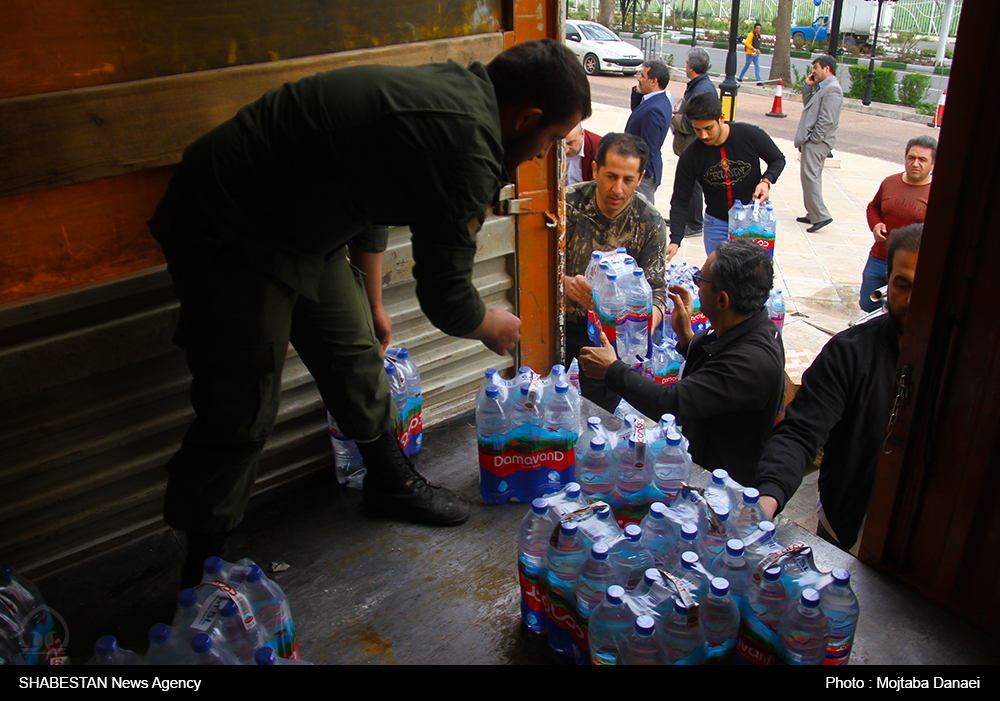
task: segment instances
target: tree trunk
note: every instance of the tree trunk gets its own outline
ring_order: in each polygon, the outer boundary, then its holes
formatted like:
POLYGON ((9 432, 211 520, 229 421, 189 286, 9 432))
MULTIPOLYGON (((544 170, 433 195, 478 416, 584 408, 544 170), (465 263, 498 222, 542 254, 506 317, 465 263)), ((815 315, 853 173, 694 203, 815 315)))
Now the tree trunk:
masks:
POLYGON ((612 28, 616 6, 616 0, 600 0, 599 11, 599 23, 609 28, 612 28))
POLYGON ((779 0, 776 21, 776 34, 774 52, 772 57, 769 80, 780 78, 784 86, 792 86, 790 57, 791 43, 791 18, 793 7, 793 0, 779 0))

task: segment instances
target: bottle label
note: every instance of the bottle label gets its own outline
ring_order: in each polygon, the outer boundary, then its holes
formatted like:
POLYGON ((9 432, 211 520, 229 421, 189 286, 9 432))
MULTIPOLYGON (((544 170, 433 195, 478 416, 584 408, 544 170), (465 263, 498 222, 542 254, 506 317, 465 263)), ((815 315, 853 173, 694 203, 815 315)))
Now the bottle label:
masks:
POLYGON ((849 663, 855 632, 852 628, 849 633, 845 635, 834 631, 830 632, 826 654, 823 665, 845 665, 849 663))
POLYGON ((414 397, 408 397, 405 404, 400 411, 400 420, 397 426, 397 434, 399 442, 405 453, 408 457, 413 457, 420 449, 422 445, 422 419, 421 415, 422 403, 421 395, 414 397))
POLYGON ((737 228, 730 231, 729 235, 729 239, 744 239, 749 240, 759 245, 773 257, 774 253, 775 239, 776 231, 767 231, 758 225, 754 224, 746 228, 737 228))
MULTIPOLYGON (((527 611, 534 616, 535 620, 544 620, 546 615, 546 594, 541 584, 541 573, 536 569, 527 565, 519 559, 518 568, 522 605, 522 618, 527 611)), ((525 621, 531 628, 530 621, 525 621)))
POLYGON ((548 624, 549 636, 553 635, 553 626, 563 633, 565 638, 571 639, 576 648, 573 652, 576 656, 578 651, 587 650, 588 645, 587 630, 578 619, 574 594, 571 588, 567 587, 552 586, 551 582, 546 579, 544 603, 548 624))
POLYGON ((221 614, 222 606, 227 598, 233 600, 237 606, 244 630, 250 630, 256 626, 256 620, 249 602, 243 594, 226 582, 216 580, 202 583, 197 586, 213 586, 218 589, 209 595, 202 606, 199 615, 190 627, 203 632, 209 629, 221 614))

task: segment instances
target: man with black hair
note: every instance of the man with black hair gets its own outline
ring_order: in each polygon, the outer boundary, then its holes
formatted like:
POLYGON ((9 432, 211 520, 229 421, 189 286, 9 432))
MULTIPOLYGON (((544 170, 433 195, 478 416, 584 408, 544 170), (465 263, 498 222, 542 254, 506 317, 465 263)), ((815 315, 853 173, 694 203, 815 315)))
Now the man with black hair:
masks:
POLYGON ((811 224, 806 232, 814 233, 831 223, 833 219, 825 204, 822 193, 822 175, 826 159, 835 145, 839 126, 839 119, 843 101, 843 92, 836 75, 836 61, 832 56, 825 54, 813 60, 813 67, 802 88, 803 110, 794 139, 794 146, 800 150, 800 176, 806 215, 796 218, 798 222, 811 224))
POLYGON ((773 283, 773 260, 760 246, 745 240, 726 240, 711 253, 696 278, 702 310, 713 325, 695 336, 689 323, 693 307, 690 291, 681 285, 667 288, 674 307, 670 322, 678 338, 677 349, 687 360, 680 381, 667 386, 640 375, 618 359, 603 333, 601 348, 584 348, 580 356, 581 373, 593 379, 600 379, 643 414, 656 420, 664 413, 673 413, 690 443, 690 451, 695 463, 707 470, 726 469, 739 483, 750 486, 755 483, 757 463, 781 407, 784 394, 784 351, 781 337, 764 308, 773 283))
POLYGON ((670 76, 669 67, 661 61, 652 60, 644 62, 631 95, 632 112, 627 121, 624 132, 641 137, 646 143, 650 152, 639 191, 650 203, 654 203, 655 192, 662 180, 662 145, 670 127, 673 110, 673 97, 666 91, 670 76))
MULTIPOLYGON (((565 289, 568 299, 566 315, 567 364, 591 343, 587 334, 587 311, 593 308, 593 292, 584 275, 594 250, 613 251, 623 246, 643 271, 652 289, 652 328, 658 328, 666 310, 665 223, 658 211, 647 200, 633 196, 644 177, 643 172, 650 153, 642 138, 630 134, 610 133, 601 139, 597 149, 595 180, 569 188, 566 197, 567 232, 565 289)), ((622 398, 599 380, 580 376, 582 395, 609 411, 613 411, 622 398)))
POLYGON ((417 299, 431 322, 447 334, 479 340, 498 355, 513 350, 520 338, 520 319, 502 309, 487 309, 471 281, 477 234, 487 211, 519 163, 543 156, 591 113, 589 81, 575 55, 556 41, 542 40, 515 45, 485 65, 449 63, 410 66, 358 65, 312 76, 277 87, 189 145, 148 226, 164 250, 181 309, 175 340, 185 351, 192 376, 191 398, 196 414, 179 451, 169 460, 164 516, 168 524, 187 533, 187 553, 181 580, 186 587, 198 582, 204 558, 221 554, 227 535, 241 520, 255 482, 258 461, 278 413, 282 369, 289 341, 296 347, 340 429, 356 442, 367 467, 362 501, 367 514, 437 525, 458 525, 469 518, 469 502, 450 490, 429 485, 406 458, 396 439, 397 413, 383 367, 382 351, 390 340, 391 323, 381 303, 381 265, 389 225, 411 227, 417 299), (397 160, 408 164, 406 169, 385 168, 397 160))
POLYGON ((761 81, 760 61, 762 34, 762 26, 759 22, 754 24, 753 30, 747 36, 744 43, 746 54, 746 62, 740 74, 737 78, 737 82, 742 82, 745 74, 751 64, 754 66, 756 79, 758 85, 764 85, 761 81))
POLYGON ((675 255, 685 232, 686 222, 696 181, 703 187, 705 200, 704 243, 706 254, 710 254, 720 242, 728 239, 728 211, 738 199, 746 206, 756 199, 763 204, 769 198, 770 188, 785 167, 785 156, 762 129, 751 124, 725 122, 721 102, 717 95, 705 92, 693 95, 686 103, 686 115, 690 120, 697 139, 681 154, 676 167, 673 193, 670 206, 670 230, 671 244, 668 248, 668 259, 675 255), (760 160, 766 161, 767 170, 761 173, 760 160))
POLYGON ((806 470, 812 465, 821 446, 824 451, 819 474, 818 535, 847 551, 855 553, 871 496, 877 464, 887 436, 894 397, 897 393, 899 348, 903 337, 924 224, 914 224, 896 230, 889 236, 886 313, 845 330, 830 339, 802 377, 802 384, 766 445, 759 466, 755 486, 761 493, 760 503, 770 518, 782 509, 800 485, 806 470))

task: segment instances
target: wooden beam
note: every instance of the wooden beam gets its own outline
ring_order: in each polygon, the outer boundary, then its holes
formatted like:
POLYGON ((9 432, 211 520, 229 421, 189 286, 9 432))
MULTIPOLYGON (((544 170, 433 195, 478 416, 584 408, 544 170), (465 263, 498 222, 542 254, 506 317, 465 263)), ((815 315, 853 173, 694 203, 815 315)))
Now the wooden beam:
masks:
POLYGON ((413 65, 450 60, 466 63, 474 60, 487 61, 503 50, 503 37, 497 33, 453 39, 440 40, 229 68, 107 86, 0 100, 0 163, 0 197, 178 163, 183 148, 273 87, 320 72, 357 64, 413 65))

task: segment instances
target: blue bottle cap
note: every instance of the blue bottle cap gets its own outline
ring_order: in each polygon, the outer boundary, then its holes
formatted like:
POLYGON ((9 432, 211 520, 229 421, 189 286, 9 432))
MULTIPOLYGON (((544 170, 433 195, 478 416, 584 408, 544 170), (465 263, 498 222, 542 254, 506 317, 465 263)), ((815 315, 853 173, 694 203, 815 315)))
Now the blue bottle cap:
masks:
POLYGON ((581 485, 576 482, 568 482, 565 488, 566 497, 572 499, 578 498, 582 490, 581 485))
POLYGON ((758 525, 758 529, 767 533, 773 533, 776 529, 775 525, 770 521, 761 521, 758 525))
POLYGON ((498 372, 496 368, 490 368, 485 371, 485 375, 487 379, 488 378, 492 379, 498 372))
POLYGON ((838 585, 843 585, 849 583, 850 579, 850 572, 844 568, 835 568, 831 573, 834 580, 838 585))
POLYGON ((221 572, 223 568, 223 561, 218 556, 209 556, 204 563, 204 570, 206 574, 214 575, 221 572))
POLYGON ((407 348, 402 347, 397 350, 396 355, 397 360, 407 360, 409 357, 409 352, 407 348))
POLYGON ((722 469, 717 469, 712 472, 712 479, 714 484, 725 485, 726 481, 728 477, 728 472, 722 469))
POLYGON ((600 417, 592 416, 587 419, 588 426, 594 429, 599 429, 602 424, 600 417))
POLYGON ((802 591, 801 596, 801 602, 803 606, 810 609, 815 608, 820 604, 820 594, 815 589, 807 588, 802 591))
POLYGON ((679 446, 681 442, 681 436, 677 433, 672 431, 667 434, 667 441, 668 445, 673 446, 679 446))
POLYGON ((714 577, 711 581, 711 593, 717 596, 724 596, 729 593, 730 588, 730 584, 728 580, 722 577, 714 577))
POLYGON ((684 523, 681 527, 681 536, 684 540, 693 541, 697 539, 698 533, 698 528, 695 524, 689 523, 684 523))
POLYGON ((614 272, 610 272, 610 268, 607 274, 607 279, 610 281, 615 281, 617 280, 617 276, 614 272))
POLYGON ((608 520, 612 515, 612 511, 609 505, 605 504, 604 506, 599 509, 597 513, 598 519, 603 520, 608 520))
POLYGON ((721 521, 724 523, 729 519, 730 511, 726 508, 721 509, 723 510, 719 510, 713 509, 713 510, 721 521))
POLYGON ((13 581, 14 571, 11 565, 7 564, 2 564, 4 565, 0 565, 0 584, 6 585, 13 581))
POLYGON ((592 545, 591 552, 592 556, 595 560, 604 561, 608 556, 609 552, 609 548, 607 544, 603 542, 599 542, 592 545))
POLYGON ((548 511, 549 503, 546 499, 542 498, 537 498, 532 501, 532 509, 535 514, 540 515, 544 514, 548 511))
POLYGON ((681 557, 681 564, 686 569, 692 569, 699 563, 699 556, 694 551, 685 551, 681 557))
POLYGON ((635 542, 640 540, 642 533, 641 528, 635 524, 630 524, 625 527, 624 532, 625 538, 631 542, 635 542))
POLYGON ((212 650, 213 646, 211 637, 205 633, 198 633, 192 638, 191 643, 192 651, 196 654, 204 654, 212 650))
POLYGON ((742 556, 744 552, 744 543, 738 539, 729 539, 726 544, 726 550, 728 554, 734 557, 742 556))
POLYGON ((627 248, 625 247, 619 247, 615 249, 616 254, 617 253, 623 253, 621 254, 627 253, 627 248))
POLYGON ((521 366, 518 370, 518 374, 523 374, 527 373, 529 374, 533 372, 531 367, 527 366, 521 366))
POLYGON ((568 536, 572 536, 576 534, 578 530, 578 523, 571 521, 567 521, 560 524, 560 530, 562 534, 568 536))
POLYGON ((170 637, 170 627, 163 623, 159 623, 153 625, 149 630, 149 639, 151 643, 161 644, 167 641, 170 637))
POLYGON ((743 495, 743 499, 744 503, 749 504, 756 504, 759 499, 759 492, 756 488, 748 487, 744 489, 743 495))
POLYGON ((655 621, 651 616, 643 614, 637 618, 635 626, 636 631, 640 636, 647 637, 651 636, 654 632, 655 628, 655 621))
POLYGON ((178 604, 182 607, 189 607, 197 604, 197 594, 195 590, 190 588, 187 588, 180 591, 177 596, 178 604))
POLYGON ((561 381, 556 384, 555 390, 557 394, 566 394, 569 389, 569 385, 566 381, 561 381))
POLYGON ((768 581, 779 581, 782 570, 780 566, 775 566, 765 570, 763 574, 763 578, 768 581))
POLYGON ((499 397, 499 387, 495 385, 490 385, 486 387, 485 393, 486 397, 493 399, 499 397))
POLYGON ((643 277, 645 271, 641 268, 634 268, 632 272, 633 277, 637 278, 642 277, 643 277))
POLYGON ((591 439, 590 446, 592 450, 599 451, 603 451, 605 448, 605 440, 599 436, 591 439))
POLYGON ((611 585, 606 592, 606 600, 612 604, 617 605, 622 603, 625 595, 625 589, 619 585, 611 585))
POLYGON ((598 261, 602 258, 602 253, 596 250, 592 252, 592 259, 598 261))
POLYGON ((105 657, 116 654, 118 648, 116 638, 106 634, 98 639, 95 644, 95 652, 98 656, 105 657))
POLYGON ((665 518, 667 513, 667 509, 666 505, 661 502, 654 502, 650 507, 649 511, 649 515, 656 519, 660 519, 665 518))
POLYGON ((530 384, 528 383, 522 383, 520 387, 520 391, 523 396, 527 396, 529 392, 530 388, 530 384))
POLYGON ((264 646, 257 650, 254 655, 255 664, 260 665, 276 665, 276 657, 274 649, 267 646, 264 646))
POLYGON ((259 581, 263 578, 263 571, 258 565, 254 564, 250 565, 248 573, 246 577, 246 581, 251 583, 255 583, 259 581))
POLYGON ((661 575, 658 569, 654 567, 645 569, 643 576, 644 581, 647 586, 648 587, 661 580, 661 575))
POLYGON ((676 614, 683 615, 687 615, 687 609, 682 601, 680 597, 675 597, 673 601, 674 601, 674 610, 676 614))

